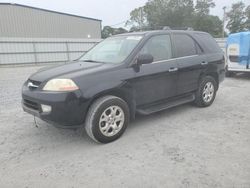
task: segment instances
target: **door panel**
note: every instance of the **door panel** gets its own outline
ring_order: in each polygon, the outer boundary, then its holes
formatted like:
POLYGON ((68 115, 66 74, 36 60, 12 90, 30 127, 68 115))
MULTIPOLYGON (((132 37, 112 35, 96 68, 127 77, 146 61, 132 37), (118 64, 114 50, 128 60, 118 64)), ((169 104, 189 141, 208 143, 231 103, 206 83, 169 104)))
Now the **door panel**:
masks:
POLYGON ((207 60, 205 55, 193 55, 195 56, 185 57, 177 59, 179 70, 178 85, 177 94, 179 95, 193 91, 197 89, 198 87, 199 77, 203 70, 207 68, 207 60))
POLYGON ((206 69, 208 63, 205 55, 200 55, 203 53, 202 52, 199 46, 196 42, 190 35, 186 34, 174 34, 173 36, 173 40, 175 48, 175 55, 176 59, 179 69, 178 83, 177 90, 177 95, 181 95, 195 90, 199 87, 198 86, 199 77, 203 69, 206 69))
POLYGON ((173 54, 172 53, 172 43, 171 38, 169 34, 163 34, 161 35, 156 35, 151 37, 146 41, 139 54, 149 54, 153 56, 154 62, 150 64, 144 64, 139 67, 139 71, 135 75, 135 79, 133 79, 133 85, 135 92, 135 96, 137 105, 141 105, 148 104, 174 96, 176 93, 176 86, 178 69, 177 65, 176 60, 172 59, 173 54))
POLYGON ((159 63, 154 63, 146 65, 142 65, 139 72, 137 73, 133 82, 133 87, 134 85, 135 91, 136 101, 137 105, 149 104, 160 100, 164 100, 165 99, 173 96, 176 95, 176 86, 177 80, 178 70, 170 72, 168 71, 171 69, 177 68, 177 64, 175 60, 166 60, 168 61, 163 61, 159 63))

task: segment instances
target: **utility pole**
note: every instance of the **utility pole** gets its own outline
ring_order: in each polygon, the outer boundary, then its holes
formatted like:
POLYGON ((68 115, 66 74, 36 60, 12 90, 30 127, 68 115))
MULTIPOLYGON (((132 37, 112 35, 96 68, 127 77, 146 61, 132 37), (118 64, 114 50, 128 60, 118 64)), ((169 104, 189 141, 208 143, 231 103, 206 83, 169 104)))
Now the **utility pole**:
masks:
POLYGON ((144 30, 142 29, 143 23, 143 7, 141 7, 140 10, 140 24, 139 28, 140 26, 140 31, 144 30))
POLYGON ((222 34, 222 38, 225 38, 225 30, 226 16, 226 6, 224 6, 223 9, 223 25, 222 34))

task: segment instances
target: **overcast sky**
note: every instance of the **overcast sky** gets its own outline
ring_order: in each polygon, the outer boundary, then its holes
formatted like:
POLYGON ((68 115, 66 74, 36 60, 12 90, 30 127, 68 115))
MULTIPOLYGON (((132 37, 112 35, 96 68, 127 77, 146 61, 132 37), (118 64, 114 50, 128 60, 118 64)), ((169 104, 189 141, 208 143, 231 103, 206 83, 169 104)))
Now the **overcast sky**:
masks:
MULTIPOLYGON (((124 22, 129 19, 129 14, 133 9, 144 5, 147 0, 69 0, 35 0, 18 0, 14 1, 9 1, 9 2, 27 5, 52 10, 73 14, 89 17, 100 19, 103 21, 103 26, 107 25, 124 26, 124 22)), ((221 7, 226 6, 230 8, 232 2, 237 2, 240 0, 213 0, 216 4, 216 8, 212 9, 211 13, 220 16, 222 19, 223 11, 221 7)), ((250 0, 241 0, 248 5, 250 4, 250 0)), ((7 2, 1 0, 0 2, 7 2)))

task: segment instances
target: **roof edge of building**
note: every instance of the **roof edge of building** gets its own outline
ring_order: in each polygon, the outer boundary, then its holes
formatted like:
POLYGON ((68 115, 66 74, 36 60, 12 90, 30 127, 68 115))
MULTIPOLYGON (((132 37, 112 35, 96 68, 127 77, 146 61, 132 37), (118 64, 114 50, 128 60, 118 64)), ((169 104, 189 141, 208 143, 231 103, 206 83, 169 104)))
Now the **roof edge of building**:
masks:
POLYGON ((27 8, 38 10, 47 12, 59 14, 69 16, 80 18, 91 20, 96 21, 102 22, 102 20, 88 17, 81 16, 67 13, 60 12, 46 9, 35 7, 30 6, 26 5, 19 4, 13 3, 1 3, 0 1, 0 5, 4 5, 15 6, 27 8))

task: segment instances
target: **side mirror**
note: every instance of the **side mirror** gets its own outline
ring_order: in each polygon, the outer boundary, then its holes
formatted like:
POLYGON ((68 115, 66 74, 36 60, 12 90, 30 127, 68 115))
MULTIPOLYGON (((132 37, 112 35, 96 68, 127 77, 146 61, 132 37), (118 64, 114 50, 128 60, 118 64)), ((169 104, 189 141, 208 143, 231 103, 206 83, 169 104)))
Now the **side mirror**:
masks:
POLYGON ((153 57, 151 54, 140 54, 137 59, 137 64, 140 65, 144 64, 148 64, 152 63, 154 58, 153 57))

